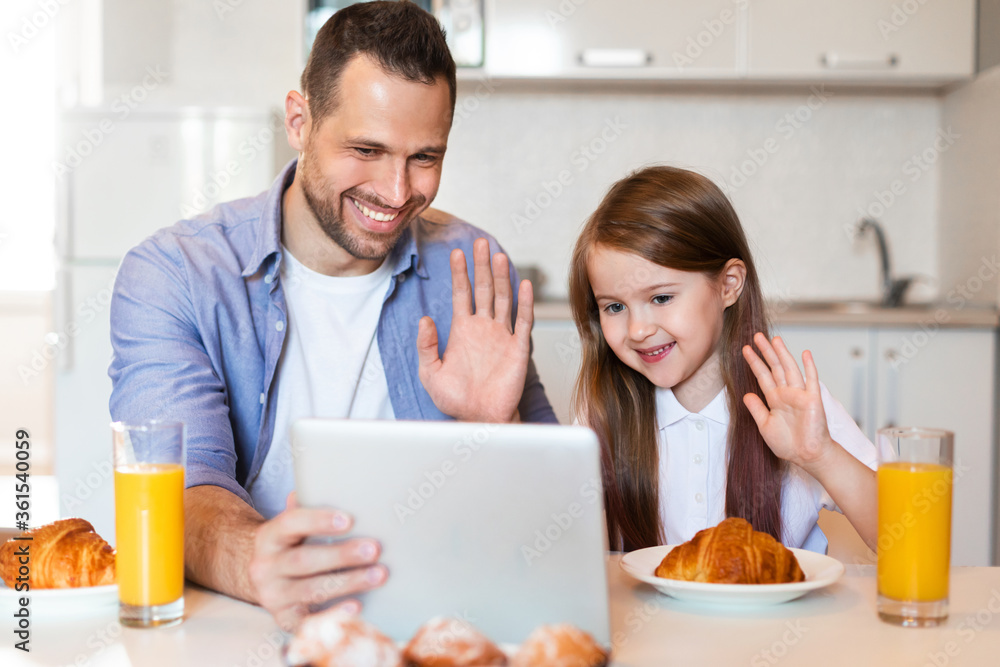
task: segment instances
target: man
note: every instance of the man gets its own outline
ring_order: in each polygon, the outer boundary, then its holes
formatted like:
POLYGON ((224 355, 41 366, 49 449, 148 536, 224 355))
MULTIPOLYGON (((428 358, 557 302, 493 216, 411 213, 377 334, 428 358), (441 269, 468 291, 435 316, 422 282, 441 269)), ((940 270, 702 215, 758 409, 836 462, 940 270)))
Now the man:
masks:
POLYGON ((227 203, 200 217, 159 232, 129 253, 120 269, 111 310, 113 347, 111 413, 118 420, 166 417, 185 421, 188 430, 185 552, 187 577, 210 588, 265 606, 283 627, 292 628, 313 603, 354 594, 383 584, 388 573, 378 562, 379 543, 357 536, 333 545, 302 544, 311 535, 345 536, 351 531, 351 517, 342 511, 298 508, 294 499, 287 430, 295 418, 313 416, 490 421, 556 421, 529 358, 532 297, 530 282, 520 285, 515 300, 506 257, 489 249, 497 245, 471 226, 428 208, 437 191, 455 102, 455 67, 439 26, 430 15, 407 2, 371 2, 342 9, 320 30, 302 78, 303 95, 291 91, 286 98, 285 133, 299 156, 260 197, 227 203), (470 282, 464 253, 474 255, 474 289, 470 282))

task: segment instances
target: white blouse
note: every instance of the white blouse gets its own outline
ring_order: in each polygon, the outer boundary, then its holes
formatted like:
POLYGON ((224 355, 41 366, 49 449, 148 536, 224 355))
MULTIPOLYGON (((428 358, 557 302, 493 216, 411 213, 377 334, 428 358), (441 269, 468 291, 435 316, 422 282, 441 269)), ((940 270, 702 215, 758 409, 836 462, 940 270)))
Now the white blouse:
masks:
MULTIPOLYGON (((660 514, 667 544, 679 544, 692 538, 697 531, 716 525, 725 518, 725 487, 727 468, 727 436, 729 416, 725 388, 699 413, 691 413, 680 404, 670 389, 656 388, 656 401, 659 432, 659 462, 660 514)), ((784 545, 825 553, 829 542, 817 524, 819 509, 824 508, 839 511, 831 497, 817 480, 795 464, 788 464, 783 484, 781 513, 784 545)), ((831 437, 870 469, 875 469, 877 463, 876 446, 869 441, 844 408, 821 383, 821 394, 831 437)))

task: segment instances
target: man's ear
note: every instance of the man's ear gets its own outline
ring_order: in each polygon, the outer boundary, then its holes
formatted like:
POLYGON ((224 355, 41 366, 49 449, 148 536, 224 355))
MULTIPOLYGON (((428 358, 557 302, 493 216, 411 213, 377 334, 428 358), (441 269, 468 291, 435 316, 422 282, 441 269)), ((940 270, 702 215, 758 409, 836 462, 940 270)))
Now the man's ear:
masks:
POLYGON ((746 265, 741 259, 732 259, 728 261, 723 270, 721 278, 722 299, 725 307, 733 305, 739 298, 745 285, 746 277, 746 265))
POLYGON ((307 100, 298 92, 293 90, 287 94, 285 102, 285 123, 286 135, 290 146, 298 153, 303 152, 311 122, 307 100))

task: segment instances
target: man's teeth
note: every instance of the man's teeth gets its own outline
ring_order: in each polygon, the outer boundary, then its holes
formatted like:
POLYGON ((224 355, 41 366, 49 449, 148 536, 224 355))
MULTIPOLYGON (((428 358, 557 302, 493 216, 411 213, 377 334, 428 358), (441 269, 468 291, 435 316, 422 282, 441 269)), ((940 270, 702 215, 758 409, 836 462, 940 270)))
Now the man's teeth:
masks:
POLYGON ((377 221, 392 221, 397 217, 398 213, 388 214, 377 212, 371 210, 356 199, 352 199, 353 202, 365 216, 377 221))

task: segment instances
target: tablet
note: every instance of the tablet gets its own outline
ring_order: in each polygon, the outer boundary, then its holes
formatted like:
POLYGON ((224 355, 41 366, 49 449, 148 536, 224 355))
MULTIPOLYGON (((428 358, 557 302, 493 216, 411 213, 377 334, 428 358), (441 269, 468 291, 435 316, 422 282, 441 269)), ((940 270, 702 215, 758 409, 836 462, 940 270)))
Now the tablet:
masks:
POLYGON ((570 623, 590 633, 599 642, 609 647, 608 594, 605 565, 607 549, 598 442, 592 430, 577 426, 309 419, 294 422, 291 432, 297 494, 301 505, 340 508, 354 517, 352 536, 372 537, 382 542, 382 562, 391 574, 383 587, 360 596, 364 617, 398 642, 408 640, 423 623, 435 616, 461 617, 499 643, 521 643, 539 624, 570 623))

